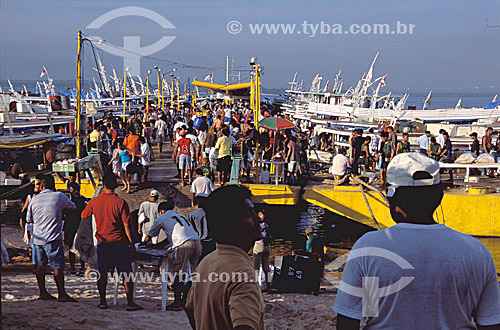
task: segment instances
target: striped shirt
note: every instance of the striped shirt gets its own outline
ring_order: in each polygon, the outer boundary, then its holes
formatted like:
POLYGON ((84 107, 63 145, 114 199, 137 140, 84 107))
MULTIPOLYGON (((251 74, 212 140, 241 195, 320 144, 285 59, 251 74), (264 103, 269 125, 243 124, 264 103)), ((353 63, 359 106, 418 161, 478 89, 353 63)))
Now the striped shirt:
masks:
POLYGON ((27 223, 33 223, 33 230, 32 235, 34 244, 42 245, 57 240, 62 240, 62 216, 63 210, 72 210, 76 209, 75 204, 68 199, 62 192, 55 192, 49 189, 45 189, 36 196, 32 198, 28 206, 26 219, 27 223))

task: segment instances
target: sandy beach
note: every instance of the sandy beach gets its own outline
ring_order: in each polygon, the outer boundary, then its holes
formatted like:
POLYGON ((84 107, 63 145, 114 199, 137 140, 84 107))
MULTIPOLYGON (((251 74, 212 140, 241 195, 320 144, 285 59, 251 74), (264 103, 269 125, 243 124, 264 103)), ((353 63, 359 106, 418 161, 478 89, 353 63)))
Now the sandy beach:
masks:
MULTIPOLYGON (((184 312, 161 311, 160 282, 138 284, 136 296, 138 304, 144 307, 143 311, 131 312, 125 311, 126 303, 124 289, 120 286, 117 306, 112 306, 113 282, 108 283, 108 301, 110 308, 106 310, 102 310, 96 307, 98 303, 98 294, 95 282, 85 278, 72 275, 65 277, 67 290, 69 294, 78 299, 78 303, 61 303, 53 301, 38 301, 38 288, 36 282, 35 275, 31 273, 32 266, 28 261, 10 263, 2 269, 1 287, 2 291, 2 329, 9 329, 123 329, 139 329, 145 326, 172 329, 191 329, 184 312)), ((336 290, 330 286, 325 288, 317 296, 302 294, 286 294, 276 293, 263 295, 265 303, 265 321, 268 329, 333 329, 335 324, 335 315, 331 310, 334 302, 336 290)), ((52 294, 56 294, 56 288, 52 276, 47 276, 47 288, 52 294)), ((173 300, 173 293, 168 291, 168 304, 173 300)))

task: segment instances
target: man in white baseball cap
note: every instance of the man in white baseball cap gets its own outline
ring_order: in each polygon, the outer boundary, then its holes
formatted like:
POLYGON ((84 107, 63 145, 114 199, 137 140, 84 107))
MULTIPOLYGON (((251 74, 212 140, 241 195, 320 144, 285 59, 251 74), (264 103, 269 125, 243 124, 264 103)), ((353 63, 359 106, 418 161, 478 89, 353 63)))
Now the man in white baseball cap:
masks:
POLYGON ((388 166, 387 171, 387 180, 388 188, 387 197, 393 197, 398 187, 420 187, 437 185, 440 183, 439 164, 434 160, 419 153, 406 153, 406 155, 401 154, 402 157, 395 157, 388 166))
POLYGON ((361 319, 366 321, 365 329, 476 329, 498 329, 500 325, 500 290, 494 263, 490 253, 484 245, 473 237, 457 232, 434 220, 433 215, 443 199, 443 189, 440 183, 439 163, 419 153, 404 153, 394 157, 387 169, 388 197, 391 216, 397 224, 383 230, 367 233, 356 242, 346 263, 333 309, 337 314, 337 329, 359 329, 361 319))

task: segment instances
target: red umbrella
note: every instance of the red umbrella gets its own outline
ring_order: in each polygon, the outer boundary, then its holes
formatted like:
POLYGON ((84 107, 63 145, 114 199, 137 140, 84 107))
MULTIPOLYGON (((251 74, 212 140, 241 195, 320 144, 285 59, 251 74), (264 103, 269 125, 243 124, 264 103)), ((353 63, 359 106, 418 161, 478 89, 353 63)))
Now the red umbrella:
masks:
POLYGON ((280 117, 267 117, 258 122, 259 126, 263 127, 270 130, 277 131, 293 128, 295 127, 294 123, 288 120, 284 119, 280 117))
POLYGON ((276 133, 278 131, 292 128, 296 127, 294 123, 290 121, 280 117, 268 117, 259 121, 259 126, 270 130, 275 131, 274 135, 273 144, 273 154, 274 154, 276 139, 276 133))

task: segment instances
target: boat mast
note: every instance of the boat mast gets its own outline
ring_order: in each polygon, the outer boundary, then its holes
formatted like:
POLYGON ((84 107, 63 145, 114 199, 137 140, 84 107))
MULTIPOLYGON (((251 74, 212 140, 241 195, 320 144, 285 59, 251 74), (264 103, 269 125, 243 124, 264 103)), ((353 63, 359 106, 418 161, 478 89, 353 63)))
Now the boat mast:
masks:
POLYGON ((337 93, 341 91, 339 90, 338 92, 337 90, 339 86, 340 77, 341 73, 341 70, 339 70, 339 71, 335 78, 334 83, 333 89, 332 89, 334 93, 337 93))
POLYGON ((229 81, 229 56, 226 56, 226 83, 224 84, 228 85, 229 81))

